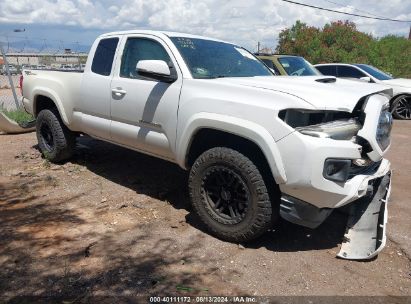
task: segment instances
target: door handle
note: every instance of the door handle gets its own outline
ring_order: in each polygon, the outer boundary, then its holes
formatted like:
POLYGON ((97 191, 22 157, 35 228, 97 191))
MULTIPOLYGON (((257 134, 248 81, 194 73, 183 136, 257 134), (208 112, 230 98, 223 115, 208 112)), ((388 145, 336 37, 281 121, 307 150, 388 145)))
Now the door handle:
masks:
POLYGON ((120 97, 126 94, 126 91, 121 89, 122 88, 114 88, 113 90, 112 88, 112 93, 116 96, 120 97))

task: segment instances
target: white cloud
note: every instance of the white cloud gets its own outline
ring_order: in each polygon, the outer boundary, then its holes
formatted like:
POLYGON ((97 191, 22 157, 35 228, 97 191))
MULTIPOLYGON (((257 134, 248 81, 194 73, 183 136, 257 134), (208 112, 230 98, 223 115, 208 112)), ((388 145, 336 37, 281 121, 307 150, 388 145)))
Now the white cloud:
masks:
POLYGON ((119 9, 117 6, 113 5, 109 7, 108 10, 110 13, 117 13, 119 9))
MULTIPOLYGON (((254 50, 259 40, 267 47, 274 47, 279 31, 294 24, 297 19, 315 26, 322 26, 326 23, 335 20, 348 19, 357 23, 359 29, 377 36, 388 34, 407 35, 410 24, 404 23, 385 22, 346 16, 299 6, 277 0, 261 0, 257 1, 241 0, 230 0, 226 1, 210 0, 191 1, 185 0, 124 0, 120 1, 110 0, 100 1, 86 0, 2 0, 0 4, 0 24, 64 25, 78 28, 80 30, 94 30, 109 31, 136 28, 161 29, 188 32, 196 34, 207 35, 226 40, 232 41, 254 50)), ((305 3, 339 10, 347 12, 363 14, 362 10, 378 15, 405 20, 411 20, 411 1, 396 0, 386 1, 372 1, 373 5, 369 5, 370 1, 350 0, 333 0, 339 6, 323 0, 299 0, 305 3)))

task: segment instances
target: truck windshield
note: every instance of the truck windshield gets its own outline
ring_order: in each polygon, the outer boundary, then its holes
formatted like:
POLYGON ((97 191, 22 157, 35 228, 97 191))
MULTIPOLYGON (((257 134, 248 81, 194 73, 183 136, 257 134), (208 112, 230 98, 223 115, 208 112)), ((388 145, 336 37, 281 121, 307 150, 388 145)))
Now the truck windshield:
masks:
POLYGON ((322 74, 319 71, 303 58, 302 57, 288 56, 289 57, 284 56, 283 57, 279 57, 278 60, 283 67, 287 73, 287 75, 294 76, 317 76, 322 74))
POLYGON ((227 77, 243 77, 266 76, 273 76, 273 73, 253 55, 246 50, 238 46, 232 44, 221 42, 203 39, 180 37, 171 37, 171 39, 181 54, 191 72, 193 78, 200 78, 205 79, 227 77))
POLYGON ((354 65, 362 69, 374 77, 379 80, 389 80, 394 78, 387 74, 372 66, 364 64, 356 64, 354 65))

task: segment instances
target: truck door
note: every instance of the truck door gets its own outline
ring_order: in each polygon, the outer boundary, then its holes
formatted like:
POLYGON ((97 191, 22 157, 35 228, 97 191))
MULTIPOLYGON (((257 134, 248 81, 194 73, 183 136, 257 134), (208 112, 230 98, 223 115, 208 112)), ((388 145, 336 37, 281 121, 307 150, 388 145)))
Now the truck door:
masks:
POLYGON ((175 59, 164 41, 154 36, 132 35, 122 40, 119 55, 116 62, 116 67, 111 84, 111 140, 120 144, 167 159, 174 160, 174 154, 176 135, 178 102, 182 83, 182 76, 175 59), (168 63, 176 72, 178 79, 172 83, 167 83, 142 77, 136 71, 137 63, 141 60, 162 60, 168 63))
POLYGON ((80 101, 76 106, 74 110, 74 115, 80 117, 80 128, 83 132, 93 136, 108 140, 110 140, 110 125, 111 121, 110 114, 111 92, 110 85, 112 76, 113 64, 115 58, 116 50, 120 40, 117 36, 112 38, 104 38, 98 41, 94 44, 90 52, 90 56, 92 56, 92 64, 88 64, 84 73, 80 93, 81 91, 80 101))

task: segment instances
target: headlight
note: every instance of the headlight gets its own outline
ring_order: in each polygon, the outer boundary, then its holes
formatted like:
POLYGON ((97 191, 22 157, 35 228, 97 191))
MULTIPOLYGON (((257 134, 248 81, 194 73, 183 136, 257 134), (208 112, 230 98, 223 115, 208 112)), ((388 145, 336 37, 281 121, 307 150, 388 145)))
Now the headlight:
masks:
POLYGON ((382 151, 386 150, 386 149, 390 144, 390 136, 392 128, 392 125, 393 121, 391 113, 386 109, 384 109, 381 113, 379 119, 379 121, 376 133, 376 137, 378 144, 382 151))
POLYGON ((358 132, 362 127, 360 123, 359 123, 357 119, 352 118, 347 120, 339 120, 326 123, 296 128, 296 130, 303 134, 315 137, 326 138, 330 138, 338 140, 349 140, 353 138, 358 132))
POLYGON ((358 112, 357 114, 341 111, 317 110, 293 109, 288 109, 280 111, 279 116, 284 122, 302 134, 322 138, 330 138, 338 140, 351 140, 358 132, 362 127, 362 118, 358 112))

